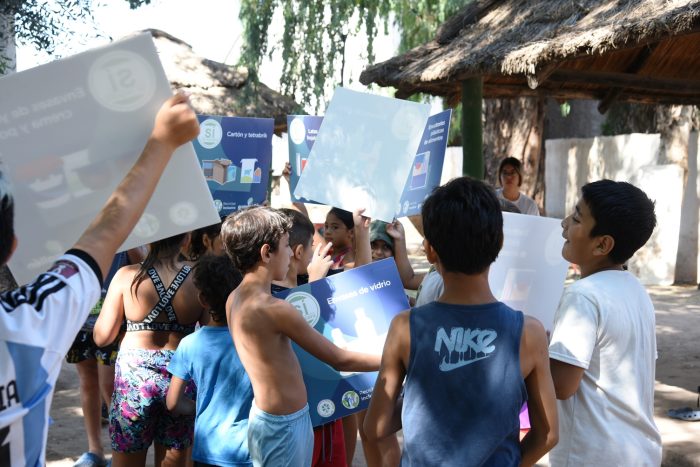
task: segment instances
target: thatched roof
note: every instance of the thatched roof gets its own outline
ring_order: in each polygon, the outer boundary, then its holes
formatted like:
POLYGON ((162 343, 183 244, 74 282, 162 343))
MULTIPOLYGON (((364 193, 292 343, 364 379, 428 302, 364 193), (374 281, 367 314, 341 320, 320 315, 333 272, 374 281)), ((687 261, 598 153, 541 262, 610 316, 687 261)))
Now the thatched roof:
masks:
POLYGON ((283 95, 260 83, 255 88, 251 83, 248 71, 245 67, 237 67, 202 58, 193 52, 191 46, 165 32, 154 29, 148 29, 152 35, 167 77, 174 89, 184 89, 190 92, 192 105, 198 113, 215 115, 274 118, 276 132, 286 131, 287 114, 307 113, 291 98, 283 95))
POLYGON ((498 97, 543 94, 564 98, 583 98, 606 99, 612 91, 617 99, 641 102, 700 103, 700 0, 475 0, 441 26, 434 40, 384 62, 368 67, 359 80, 365 84, 374 83, 398 88, 397 97, 404 97, 420 92, 446 96, 452 100, 459 99, 461 79, 483 76, 485 97, 498 97))

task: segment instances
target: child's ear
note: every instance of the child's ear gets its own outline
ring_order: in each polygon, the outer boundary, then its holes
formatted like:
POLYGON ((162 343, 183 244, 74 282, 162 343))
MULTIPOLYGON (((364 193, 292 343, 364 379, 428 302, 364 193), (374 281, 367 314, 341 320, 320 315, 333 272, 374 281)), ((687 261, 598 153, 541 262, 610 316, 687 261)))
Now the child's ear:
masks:
POLYGON ((426 257, 429 263, 433 264, 437 263, 438 259, 438 256, 436 252, 430 243, 426 240, 424 240, 424 248, 426 253, 426 257))
POLYGON ((209 308, 209 304, 206 301, 202 293, 203 292, 198 292, 197 298, 200 305, 200 306, 206 310, 210 309, 209 308))
POLYGON ((293 249, 294 259, 299 260, 301 260, 303 256, 304 251, 304 247, 305 248, 303 244, 299 244, 293 249))
POLYGON ((270 246, 269 244, 265 244, 261 247, 260 252, 260 257, 264 264, 265 263, 269 263, 270 259, 271 252, 270 251, 270 246))
POLYGON ((607 256, 611 252, 615 245, 615 241, 613 237, 609 235, 600 236, 597 244, 592 255, 597 256, 607 256))

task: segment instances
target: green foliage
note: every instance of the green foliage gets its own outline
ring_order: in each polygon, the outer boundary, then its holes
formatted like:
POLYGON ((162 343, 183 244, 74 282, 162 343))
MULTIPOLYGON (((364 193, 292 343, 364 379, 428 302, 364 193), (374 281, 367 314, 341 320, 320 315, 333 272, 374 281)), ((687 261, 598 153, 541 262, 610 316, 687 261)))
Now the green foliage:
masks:
POLYGON ((92 5, 92 0, 66 0, 49 2, 45 0, 2 0, 0 7, 0 14, 13 19, 13 28, 11 32, 19 42, 31 44, 38 49, 53 53, 56 45, 56 40, 61 32, 70 32, 66 25, 73 21, 80 21, 91 17, 90 9, 92 5))
POLYGON ((571 107, 570 103, 567 101, 561 104, 560 105, 560 110, 561 116, 565 118, 569 115, 571 111, 571 107))
MULTIPOLYGON (((13 35, 17 42, 32 45, 39 50, 43 50, 50 54, 54 53, 58 40, 65 40, 65 34, 70 36, 74 35, 69 25, 76 22, 93 21, 92 12, 93 0, 0 0, 0 16, 11 18, 12 29, 8 32, 13 35)), ((130 7, 134 9, 144 4, 149 4, 151 0, 123 0, 129 2, 130 7)), ((8 31, 4 31, 0 27, 0 44, 8 31)), ((0 62, 2 62, 3 54, 0 48, 0 62)), ((0 68, 4 65, 0 63, 0 68)))
POLYGON ((244 44, 239 64, 249 68, 254 77, 264 57, 280 46, 283 62, 281 92, 290 95, 300 95, 302 104, 318 109, 323 105, 322 99, 327 86, 335 86, 345 82, 343 67, 345 55, 345 43, 349 35, 365 34, 367 64, 374 63, 375 43, 381 25, 386 33, 392 20, 401 34, 400 53, 432 39, 439 25, 448 17, 471 0, 334 0, 323 2, 316 0, 242 0, 239 16, 244 28, 244 44), (284 26, 283 34, 279 44, 271 44, 268 32, 275 14, 281 15, 284 26))

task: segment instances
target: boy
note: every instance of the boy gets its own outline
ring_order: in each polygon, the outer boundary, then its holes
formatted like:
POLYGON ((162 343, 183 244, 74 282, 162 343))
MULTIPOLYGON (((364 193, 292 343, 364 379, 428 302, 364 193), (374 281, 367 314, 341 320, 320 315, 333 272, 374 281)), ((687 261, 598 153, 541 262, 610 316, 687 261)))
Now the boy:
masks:
POLYGON ((578 465, 613 465, 658 466, 661 462, 661 439, 653 417, 656 347, 654 309, 646 291, 636 278, 624 270, 623 265, 649 239, 656 224, 653 202, 640 190, 629 183, 603 180, 582 186, 582 196, 573 213, 562 221, 564 243, 562 257, 581 268, 581 279, 565 290, 556 314, 550 347, 550 360, 561 420, 560 444, 549 454, 552 466, 578 465))
POLYGON ((365 434, 371 438, 383 438, 403 427, 404 443, 402 465, 496 465, 501 466, 532 465, 556 443, 558 430, 555 397, 549 369, 546 334, 540 322, 498 302, 491 293, 488 281, 489 268, 499 253, 503 240, 503 221, 499 203, 493 190, 481 181, 462 176, 436 189, 425 202, 422 211, 427 259, 437 267, 443 279, 445 290, 436 302, 402 312, 393 319, 384 348, 381 367, 365 421, 365 434), (526 398, 530 407, 533 429, 519 442, 519 412, 526 398), (404 397, 400 397, 405 376, 404 397))
POLYGON ((247 445, 248 417, 253 397, 252 387, 238 356, 235 345, 231 345, 231 338, 226 319, 226 301, 231 291, 240 284, 242 277, 227 256, 202 255, 194 269, 194 283, 199 291, 199 302, 209 311, 211 319, 208 325, 181 341, 167 368, 172 376, 166 400, 168 409, 177 414, 196 415, 194 441, 192 456, 196 466, 252 466, 247 445), (196 385, 196 404, 184 394, 190 380, 196 385))
MULTIPOLYGON (((48 272, 40 275, 34 282, 0 295, 0 345, 0 385, 7 396, 0 408, 0 466, 44 465, 49 412, 53 388, 61 368, 61 361, 100 295, 102 278, 106 276, 118 247, 122 244, 140 217, 174 151, 198 135, 199 129, 196 117, 184 95, 179 94, 167 100, 156 116, 154 129, 140 157, 74 246, 60 258, 48 272)), ((7 182, 0 172, 0 266, 8 261, 17 244, 13 228, 14 201, 7 182)))
POLYGON ((253 465, 277 465, 309 466, 312 460, 313 436, 306 392, 299 363, 292 349, 291 340, 306 351, 338 370, 349 371, 374 371, 378 369, 380 360, 378 356, 349 352, 337 347, 308 325, 300 313, 288 302, 271 297, 271 281, 284 279, 288 270, 292 252, 289 246, 289 232, 291 225, 288 217, 273 208, 254 207, 231 214, 222 225, 222 238, 227 253, 244 276, 240 286, 232 292, 227 303, 227 316, 232 336, 253 387, 254 399, 250 414, 248 441, 253 465))
MULTIPOLYGON (((288 216, 292 223, 289 233, 289 243, 292 250, 292 256, 286 278, 281 281, 273 281, 271 288, 273 294, 279 292, 321 279, 326 276, 333 261, 328 252, 332 246, 331 242, 327 243, 322 249, 319 245, 314 251, 313 243, 315 228, 306 215, 294 209, 282 208, 281 212, 288 216)), ((313 428, 314 439, 312 460, 311 467, 345 467, 347 463, 342 420, 338 419, 332 422, 313 428)))

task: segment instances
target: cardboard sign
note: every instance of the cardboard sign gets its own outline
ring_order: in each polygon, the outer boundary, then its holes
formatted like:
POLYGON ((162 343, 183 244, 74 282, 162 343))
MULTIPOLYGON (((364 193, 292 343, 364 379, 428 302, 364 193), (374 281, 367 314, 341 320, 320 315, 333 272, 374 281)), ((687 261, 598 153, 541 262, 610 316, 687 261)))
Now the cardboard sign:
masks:
MULTIPOLYGON (((303 315, 309 324, 326 337, 340 347, 359 352, 381 354, 391 320, 397 313, 410 308, 393 258, 389 258, 275 294, 295 306, 303 315)), ((367 409, 378 373, 352 373, 338 372, 294 344, 294 349, 300 362, 307 391, 312 423, 317 426, 362 410, 367 409)))
POLYGON ((551 331, 555 312, 562 294, 569 263, 560 256, 564 242, 560 219, 526 215, 504 212, 504 245, 497 259, 491 266, 489 274, 489 282, 494 296, 511 307, 534 317, 541 321, 547 331, 551 331))
POLYGON ((338 87, 329 105, 294 194, 297 198, 301 197, 350 211, 364 207, 367 216, 389 222, 393 220, 429 114, 429 105, 352 91, 338 87))
POLYGON ((200 127, 200 136, 193 142, 203 175, 211 192, 214 204, 220 215, 225 216, 241 208, 254 204, 260 204, 265 201, 272 158, 272 137, 274 133, 274 120, 270 118, 248 118, 199 115, 200 127))
MULTIPOLYGON (((48 268, 55 259, 74 244, 141 153, 153 127, 155 116, 162 103, 173 94, 160 63, 150 34, 141 34, 134 37, 0 79, 0 157, 3 172, 12 183, 15 199, 15 228, 20 243, 9 265, 19 283, 25 283, 48 268)), ((186 144, 177 150, 168 165, 140 221, 121 248, 127 249, 211 224, 219 221, 191 144, 186 144)))
POLYGON ((420 214, 424 201, 440 183, 447 144, 452 111, 450 109, 432 116, 428 119, 423 132, 420 144, 410 170, 400 201, 396 217, 406 217, 420 214))

